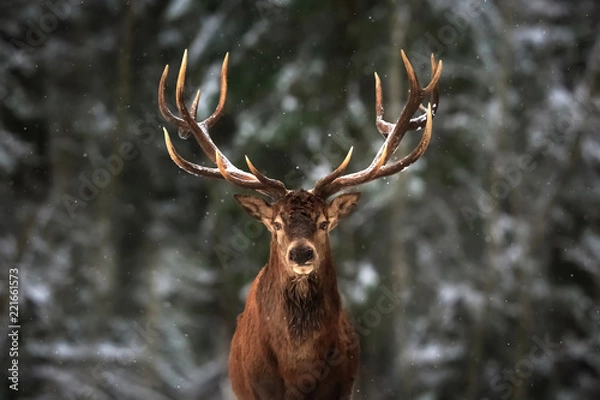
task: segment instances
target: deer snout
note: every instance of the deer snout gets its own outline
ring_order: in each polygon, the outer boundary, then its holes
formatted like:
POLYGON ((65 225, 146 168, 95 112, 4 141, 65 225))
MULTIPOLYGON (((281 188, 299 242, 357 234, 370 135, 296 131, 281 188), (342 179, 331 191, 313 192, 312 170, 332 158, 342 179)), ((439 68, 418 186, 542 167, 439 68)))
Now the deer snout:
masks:
POLYGON ((314 260, 315 256, 314 250, 312 247, 305 245, 298 245, 291 248, 289 252, 289 260, 299 265, 305 265, 309 263, 314 260))

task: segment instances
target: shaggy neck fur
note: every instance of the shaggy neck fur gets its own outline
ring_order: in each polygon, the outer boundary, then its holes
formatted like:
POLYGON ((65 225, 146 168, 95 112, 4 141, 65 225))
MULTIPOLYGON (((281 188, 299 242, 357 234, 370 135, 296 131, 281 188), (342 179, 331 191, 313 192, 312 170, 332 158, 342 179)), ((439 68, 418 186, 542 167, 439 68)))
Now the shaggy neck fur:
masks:
POLYGON ((314 271, 307 275, 298 275, 292 276, 288 279, 284 289, 284 298, 288 324, 288 331, 291 337, 296 338, 303 338, 313 331, 319 330, 324 320, 325 314, 324 293, 320 278, 317 273, 314 271))
POLYGON ((312 333, 320 331, 324 325, 334 321, 333 315, 337 315, 341 309, 341 300, 337 288, 337 280, 335 271, 329 254, 324 254, 324 260, 318 268, 309 274, 305 275, 290 274, 279 261, 277 245, 271 242, 271 258, 265 270, 265 275, 261 281, 258 288, 261 293, 258 297, 261 301, 260 307, 263 311, 265 316, 275 319, 287 321, 287 332, 291 340, 299 340, 308 338, 312 333), (283 302, 277 300, 278 296, 283 296, 283 302))

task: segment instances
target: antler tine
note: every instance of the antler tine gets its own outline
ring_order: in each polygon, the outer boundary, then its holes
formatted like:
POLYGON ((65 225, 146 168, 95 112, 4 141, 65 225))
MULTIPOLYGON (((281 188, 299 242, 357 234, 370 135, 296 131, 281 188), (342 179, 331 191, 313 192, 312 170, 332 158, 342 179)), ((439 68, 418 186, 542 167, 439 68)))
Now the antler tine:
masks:
POLYGON ((399 172, 416 161, 425 151, 430 141, 433 117, 437 108, 439 96, 437 85, 442 71, 442 61, 436 63, 433 54, 431 58, 432 74, 431 82, 424 88, 421 87, 415 74, 412 66, 405 53, 401 51, 403 62, 408 75, 409 89, 409 97, 396 123, 392 124, 383 120, 383 112, 381 83, 378 75, 375 73, 375 84, 376 126, 386 139, 369 166, 361 171, 341 176, 339 173, 332 179, 337 170, 318 181, 313 191, 322 198, 326 198, 345 188, 358 185, 372 180, 399 172), (390 165, 386 165, 391 158, 405 134, 409 130, 421 129, 425 124, 425 129, 418 145, 409 155, 390 165), (415 112, 424 108, 421 103, 426 95, 431 95, 431 101, 428 105, 425 114, 412 118, 415 112))
POLYGON ((160 79, 158 90, 158 104, 160 112, 164 119, 173 124, 179 127, 183 127, 185 124, 183 120, 171 112, 171 111, 166 104, 164 93, 165 89, 165 85, 167 74, 168 76, 169 65, 167 64, 164 69, 160 79))
MULTIPOLYGON (((191 114, 194 119, 198 118, 197 117, 197 111, 201 94, 201 90, 198 90, 195 96, 191 106, 191 114)), ((178 133, 179 137, 185 140, 189 138, 192 133, 192 132, 182 127, 178 127, 178 133)))
POLYGON ((268 185, 270 187, 276 188, 280 191, 287 192, 287 190, 282 182, 268 177, 255 168, 248 157, 249 156, 245 156, 246 163, 251 172, 258 180, 264 184, 268 185))
POLYGON ((226 100, 227 88, 227 71, 228 67, 229 53, 227 52, 224 58, 221 69, 220 82, 220 93, 218 105, 212 115, 207 118, 204 122, 207 128, 211 127, 221 118, 226 100))
MULTIPOLYGON (((224 156, 213 142, 208 132, 208 127, 205 120, 199 123, 194 119, 185 104, 185 78, 187 67, 187 48, 182 58, 182 61, 178 75, 176 90, 176 104, 185 124, 185 128, 190 130, 209 159, 216 164, 216 153, 219 152, 224 164, 228 169, 232 175, 247 180, 254 180, 257 178, 252 175, 239 169, 224 156)), ((225 74, 221 76, 221 98, 216 110, 209 118, 213 117, 213 123, 216 122, 222 113, 224 100, 226 96, 222 94, 226 89, 226 82, 224 88, 222 83, 226 81, 226 69, 225 74)), ((228 57, 226 54, 225 59, 223 64, 226 68, 228 57)))
MULTIPOLYGON (((390 132, 394 129, 395 125, 383 119, 384 109, 382 105, 382 93, 380 80, 378 75, 375 72, 376 88, 376 125, 380 133, 386 138, 390 132)), ((431 93, 430 103, 432 104, 432 116, 435 116, 439 103, 439 93, 437 85, 440 76, 435 73, 439 70, 441 74, 441 61, 437 63, 433 54, 431 56, 431 62, 432 78, 428 86, 422 90, 423 94, 431 93)), ((427 109, 421 104, 419 104, 419 111, 425 112, 424 113, 416 117, 411 118, 408 126, 407 131, 417 130, 422 129, 426 122, 426 113, 427 109)))
POLYGON ((346 187, 353 186, 370 181, 376 178, 379 171, 385 163, 388 152, 388 144, 384 142, 384 143, 371 163, 367 168, 358 172, 335 178, 330 180, 329 175, 322 179, 323 181, 327 180, 331 181, 326 184, 316 185, 312 192, 316 196, 325 199, 346 187))
POLYGON ((215 153, 218 150, 210 138, 206 129, 202 129, 202 124, 198 124, 196 120, 191 115, 185 104, 185 78, 187 67, 187 49, 186 49, 182 58, 181 64, 178 75, 176 89, 176 104, 180 114, 184 122, 184 128, 191 131, 204 152, 214 164, 215 162, 216 164, 215 153))
MULTIPOLYGON (((442 61, 436 62, 434 55, 432 53, 431 58, 432 79, 426 88, 422 89, 424 94, 431 93, 430 98, 432 117, 435 117, 439 104, 439 92, 437 84, 441 75, 442 67, 442 61)), ((426 114, 427 109, 421 104, 418 109, 425 113, 413 118, 412 118, 407 130, 420 130, 426 122, 427 117, 426 114)))
POLYGON ((196 121, 196 115, 201 91, 197 92, 191 107, 191 111, 186 107, 185 90, 185 76, 187 68, 187 50, 185 50, 183 56, 177 79, 176 92, 176 104, 181 117, 174 115, 166 105, 164 94, 165 83, 168 72, 168 65, 164 70, 159 85, 159 109, 166 120, 178 126, 180 136, 185 139, 191 132, 207 157, 216 164, 218 168, 209 168, 187 161, 176 152, 165 128, 165 142, 172 160, 185 171, 198 176, 205 176, 214 178, 225 179, 239 186, 255 190, 275 199, 284 195, 288 192, 283 183, 265 176, 252 166, 252 173, 246 172, 236 167, 216 146, 209 135, 208 128, 212 127, 222 116, 226 99, 227 79, 228 52, 224 59, 221 70, 219 103, 211 116, 200 122, 196 121))
POLYGON ((375 84, 376 106, 376 125, 380 133, 386 138, 390 132, 394 129, 394 124, 388 122, 383 119, 384 109, 382 102, 382 95, 381 82, 378 74, 374 71, 375 84))
MULTIPOLYGON (((178 128, 178 135, 183 139, 188 139, 191 134, 191 130, 187 129, 185 121, 181 118, 172 113, 166 104, 165 97, 164 95, 166 78, 168 75, 169 65, 166 65, 161 76, 158 91, 158 103, 161 114, 168 122, 175 124, 178 128)), ((198 90, 191 107, 194 118, 196 117, 198 104, 200 97, 200 90, 198 90)))
POLYGON ((431 104, 429 102, 426 113, 426 126, 420 141, 416 148, 411 153, 400 160, 390 165, 383 166, 377 173, 377 178, 392 175, 401 171, 418 160, 426 150, 430 142, 432 129, 432 121, 433 117, 431 104))
POLYGON ((224 179, 241 187, 257 191, 271 198, 276 199, 281 197, 287 193, 287 190, 282 182, 268 178, 261 173, 254 169, 259 175, 253 178, 256 180, 248 180, 234 176, 226 163, 228 162, 224 156, 219 152, 215 153, 216 163, 221 174, 224 179), (264 182, 260 179, 265 177, 267 182, 264 182))
POLYGON ((353 151, 353 146, 352 146, 346 156, 343 162, 332 172, 318 181, 317 182, 312 192, 318 194, 323 188, 329 184, 335 179, 341 175, 348 165, 352 155, 353 151))
POLYGON ((422 90, 414 71, 412 65, 406 56, 405 52, 401 49, 401 55, 407 74, 409 85, 409 96, 398 120, 394 125, 394 128, 386 139, 389 147, 389 152, 387 156, 386 162, 388 161, 396 150, 399 144, 406 132, 411 121, 411 118, 418 109, 424 96, 423 90, 422 90))
POLYGON ((183 158, 179 154, 175 149, 170 138, 170 136, 166 128, 163 127, 164 138, 167 149, 170 156, 173 162, 182 169, 187 172, 193 175, 198 176, 205 176, 220 179, 224 179, 224 178, 218 168, 211 168, 196 164, 188 161, 183 158))

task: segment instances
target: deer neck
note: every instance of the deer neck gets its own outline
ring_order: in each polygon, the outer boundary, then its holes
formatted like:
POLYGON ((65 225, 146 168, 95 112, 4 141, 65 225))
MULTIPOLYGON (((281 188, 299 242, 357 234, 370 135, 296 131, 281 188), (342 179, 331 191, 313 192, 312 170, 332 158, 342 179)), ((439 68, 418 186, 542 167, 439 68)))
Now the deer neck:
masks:
POLYGON ((263 301, 261 308, 268 317, 287 321, 286 331, 291 340, 306 339, 317 334, 325 325, 337 322, 337 315, 341 310, 341 302, 337 286, 336 274, 330 254, 324 255, 322 264, 311 273, 306 275, 299 275, 289 271, 280 259, 277 250, 272 247, 270 260, 265 269, 265 274, 259 285, 260 297, 263 301))

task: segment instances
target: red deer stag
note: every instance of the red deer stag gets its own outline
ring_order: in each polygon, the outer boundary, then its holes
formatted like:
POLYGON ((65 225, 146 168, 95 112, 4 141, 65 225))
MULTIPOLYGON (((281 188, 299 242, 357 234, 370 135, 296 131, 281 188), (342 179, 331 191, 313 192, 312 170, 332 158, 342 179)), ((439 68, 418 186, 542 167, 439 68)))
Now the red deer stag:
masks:
POLYGON ((376 103, 376 126, 385 139, 370 165, 361 171, 343 175, 352 155, 352 147, 343 162, 332 172, 319 180, 312 190, 288 190, 282 182, 265 176, 246 158, 249 173, 234 166, 212 141, 208 131, 222 116, 226 98, 228 54, 223 60, 220 82, 220 98, 214 113, 201 122, 196 120, 200 91, 196 94, 190 110, 186 105, 184 89, 187 60, 187 50, 183 57, 176 85, 176 103, 179 115, 172 113, 165 103, 164 90, 169 65, 164 68, 158 89, 159 108, 165 119, 178 127, 180 137, 187 138, 191 133, 215 167, 207 167, 190 162, 181 157, 174 148, 166 128, 164 134, 167 149, 172 160, 183 170, 194 175, 226 180, 242 188, 251 189, 270 199, 247 195, 234 196, 247 213, 264 224, 272 235, 269 260, 252 283, 244 311, 238 318, 229 356, 229 375, 234 392, 239 400, 278 399, 350 399, 358 369, 359 355, 358 339, 342 307, 330 247, 329 232, 356 207, 360 193, 343 193, 327 202, 331 196, 345 189, 399 172, 418 160, 430 142, 432 119, 438 105, 438 84, 443 64, 431 57, 432 79, 425 88, 420 86, 410 63, 403 51, 402 56, 409 80, 409 98, 396 123, 383 121, 382 91, 379 77, 375 73, 376 103), (425 127, 418 146, 404 158, 390 161, 405 133, 425 127), (430 96, 430 103, 426 109, 422 103, 426 96, 430 96), (412 117, 419 109, 422 114, 412 117))

